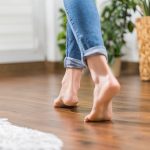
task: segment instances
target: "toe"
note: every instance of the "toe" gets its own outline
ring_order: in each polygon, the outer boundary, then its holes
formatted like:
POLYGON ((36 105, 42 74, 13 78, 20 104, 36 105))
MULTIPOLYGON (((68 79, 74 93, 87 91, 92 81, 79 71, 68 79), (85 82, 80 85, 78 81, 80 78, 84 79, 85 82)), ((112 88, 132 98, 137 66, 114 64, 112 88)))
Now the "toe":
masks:
POLYGON ((60 98, 56 98, 58 99, 55 99, 53 105, 55 108, 62 107, 63 103, 63 102, 60 98))
POLYGON ((84 122, 90 122, 91 120, 90 119, 90 115, 88 115, 84 118, 84 122))
POLYGON ((79 101, 70 101, 72 100, 66 101, 65 100, 63 101, 64 105, 69 106, 77 106, 78 102, 79 101))

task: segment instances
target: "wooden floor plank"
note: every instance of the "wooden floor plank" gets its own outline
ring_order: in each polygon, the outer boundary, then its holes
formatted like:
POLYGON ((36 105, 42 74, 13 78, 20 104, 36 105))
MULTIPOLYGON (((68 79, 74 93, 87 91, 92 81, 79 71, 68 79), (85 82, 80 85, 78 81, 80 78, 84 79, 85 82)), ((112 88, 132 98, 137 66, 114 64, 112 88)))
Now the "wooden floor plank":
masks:
POLYGON ((92 105, 92 100, 93 84, 90 78, 90 76, 84 75, 82 79, 80 92, 79 93, 80 102, 78 108, 69 109, 54 109, 52 106, 53 99, 56 97, 60 89, 61 81, 63 74, 44 74, 27 76, 7 77, 0 78, 0 117, 8 118, 14 124, 40 130, 46 132, 50 132, 56 134, 64 143, 64 150, 135 150, 150 150, 150 82, 142 82, 138 76, 123 76, 118 79, 121 85, 121 92, 117 96, 113 98, 113 122, 93 123, 84 123, 83 120, 84 116, 89 113, 92 105))

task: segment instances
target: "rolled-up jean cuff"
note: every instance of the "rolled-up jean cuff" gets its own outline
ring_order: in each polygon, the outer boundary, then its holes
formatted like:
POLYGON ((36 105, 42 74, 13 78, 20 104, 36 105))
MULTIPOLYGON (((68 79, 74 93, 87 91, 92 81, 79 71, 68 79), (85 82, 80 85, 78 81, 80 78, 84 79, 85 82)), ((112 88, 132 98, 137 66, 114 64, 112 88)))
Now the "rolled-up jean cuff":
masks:
POLYGON ((68 57, 65 57, 64 62, 64 67, 67 68, 77 68, 81 69, 86 67, 86 65, 81 62, 83 61, 80 60, 68 57))
POLYGON ((84 54, 84 59, 89 56, 94 55, 100 54, 105 56, 108 63, 108 54, 106 48, 102 46, 95 46, 97 47, 93 47, 89 49, 84 51, 83 56, 84 54))

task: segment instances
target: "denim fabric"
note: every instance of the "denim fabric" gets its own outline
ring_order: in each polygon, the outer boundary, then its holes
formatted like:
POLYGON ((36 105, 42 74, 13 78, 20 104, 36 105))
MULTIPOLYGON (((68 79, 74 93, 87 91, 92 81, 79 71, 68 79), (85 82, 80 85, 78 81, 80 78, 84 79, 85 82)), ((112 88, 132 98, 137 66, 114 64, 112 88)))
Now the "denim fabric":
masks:
POLYGON ((66 51, 66 57, 64 61, 64 66, 70 68, 83 68, 87 66, 86 61, 86 57, 90 56, 91 55, 95 55, 100 54, 105 56, 108 63, 108 56, 106 48, 105 48, 101 32, 100 16, 99 15, 94 0, 63 0, 64 2, 65 10, 67 17, 68 22, 67 23, 67 30, 66 51))

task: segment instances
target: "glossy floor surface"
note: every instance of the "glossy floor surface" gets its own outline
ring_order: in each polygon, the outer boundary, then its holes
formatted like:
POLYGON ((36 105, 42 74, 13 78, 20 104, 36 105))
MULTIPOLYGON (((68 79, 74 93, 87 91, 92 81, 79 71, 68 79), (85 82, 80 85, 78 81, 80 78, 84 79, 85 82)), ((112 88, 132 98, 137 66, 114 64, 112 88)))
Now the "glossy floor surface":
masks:
POLYGON ((113 98, 113 122, 93 123, 84 123, 83 120, 84 116, 89 113, 92 105, 92 101, 93 83, 88 75, 82 77, 81 88, 79 94, 80 102, 78 108, 66 109, 54 109, 52 106, 53 98, 56 97, 59 92, 63 75, 62 73, 54 73, 49 75, 45 74, 41 75, 21 76, 6 77, 0 78, 0 118, 7 118, 13 123, 20 126, 23 126, 39 130, 45 132, 49 132, 54 134, 58 136, 64 143, 64 150, 134 150, 150 150, 150 82, 141 82, 138 76, 123 76, 118 79, 121 85, 121 92, 117 96, 113 98))

